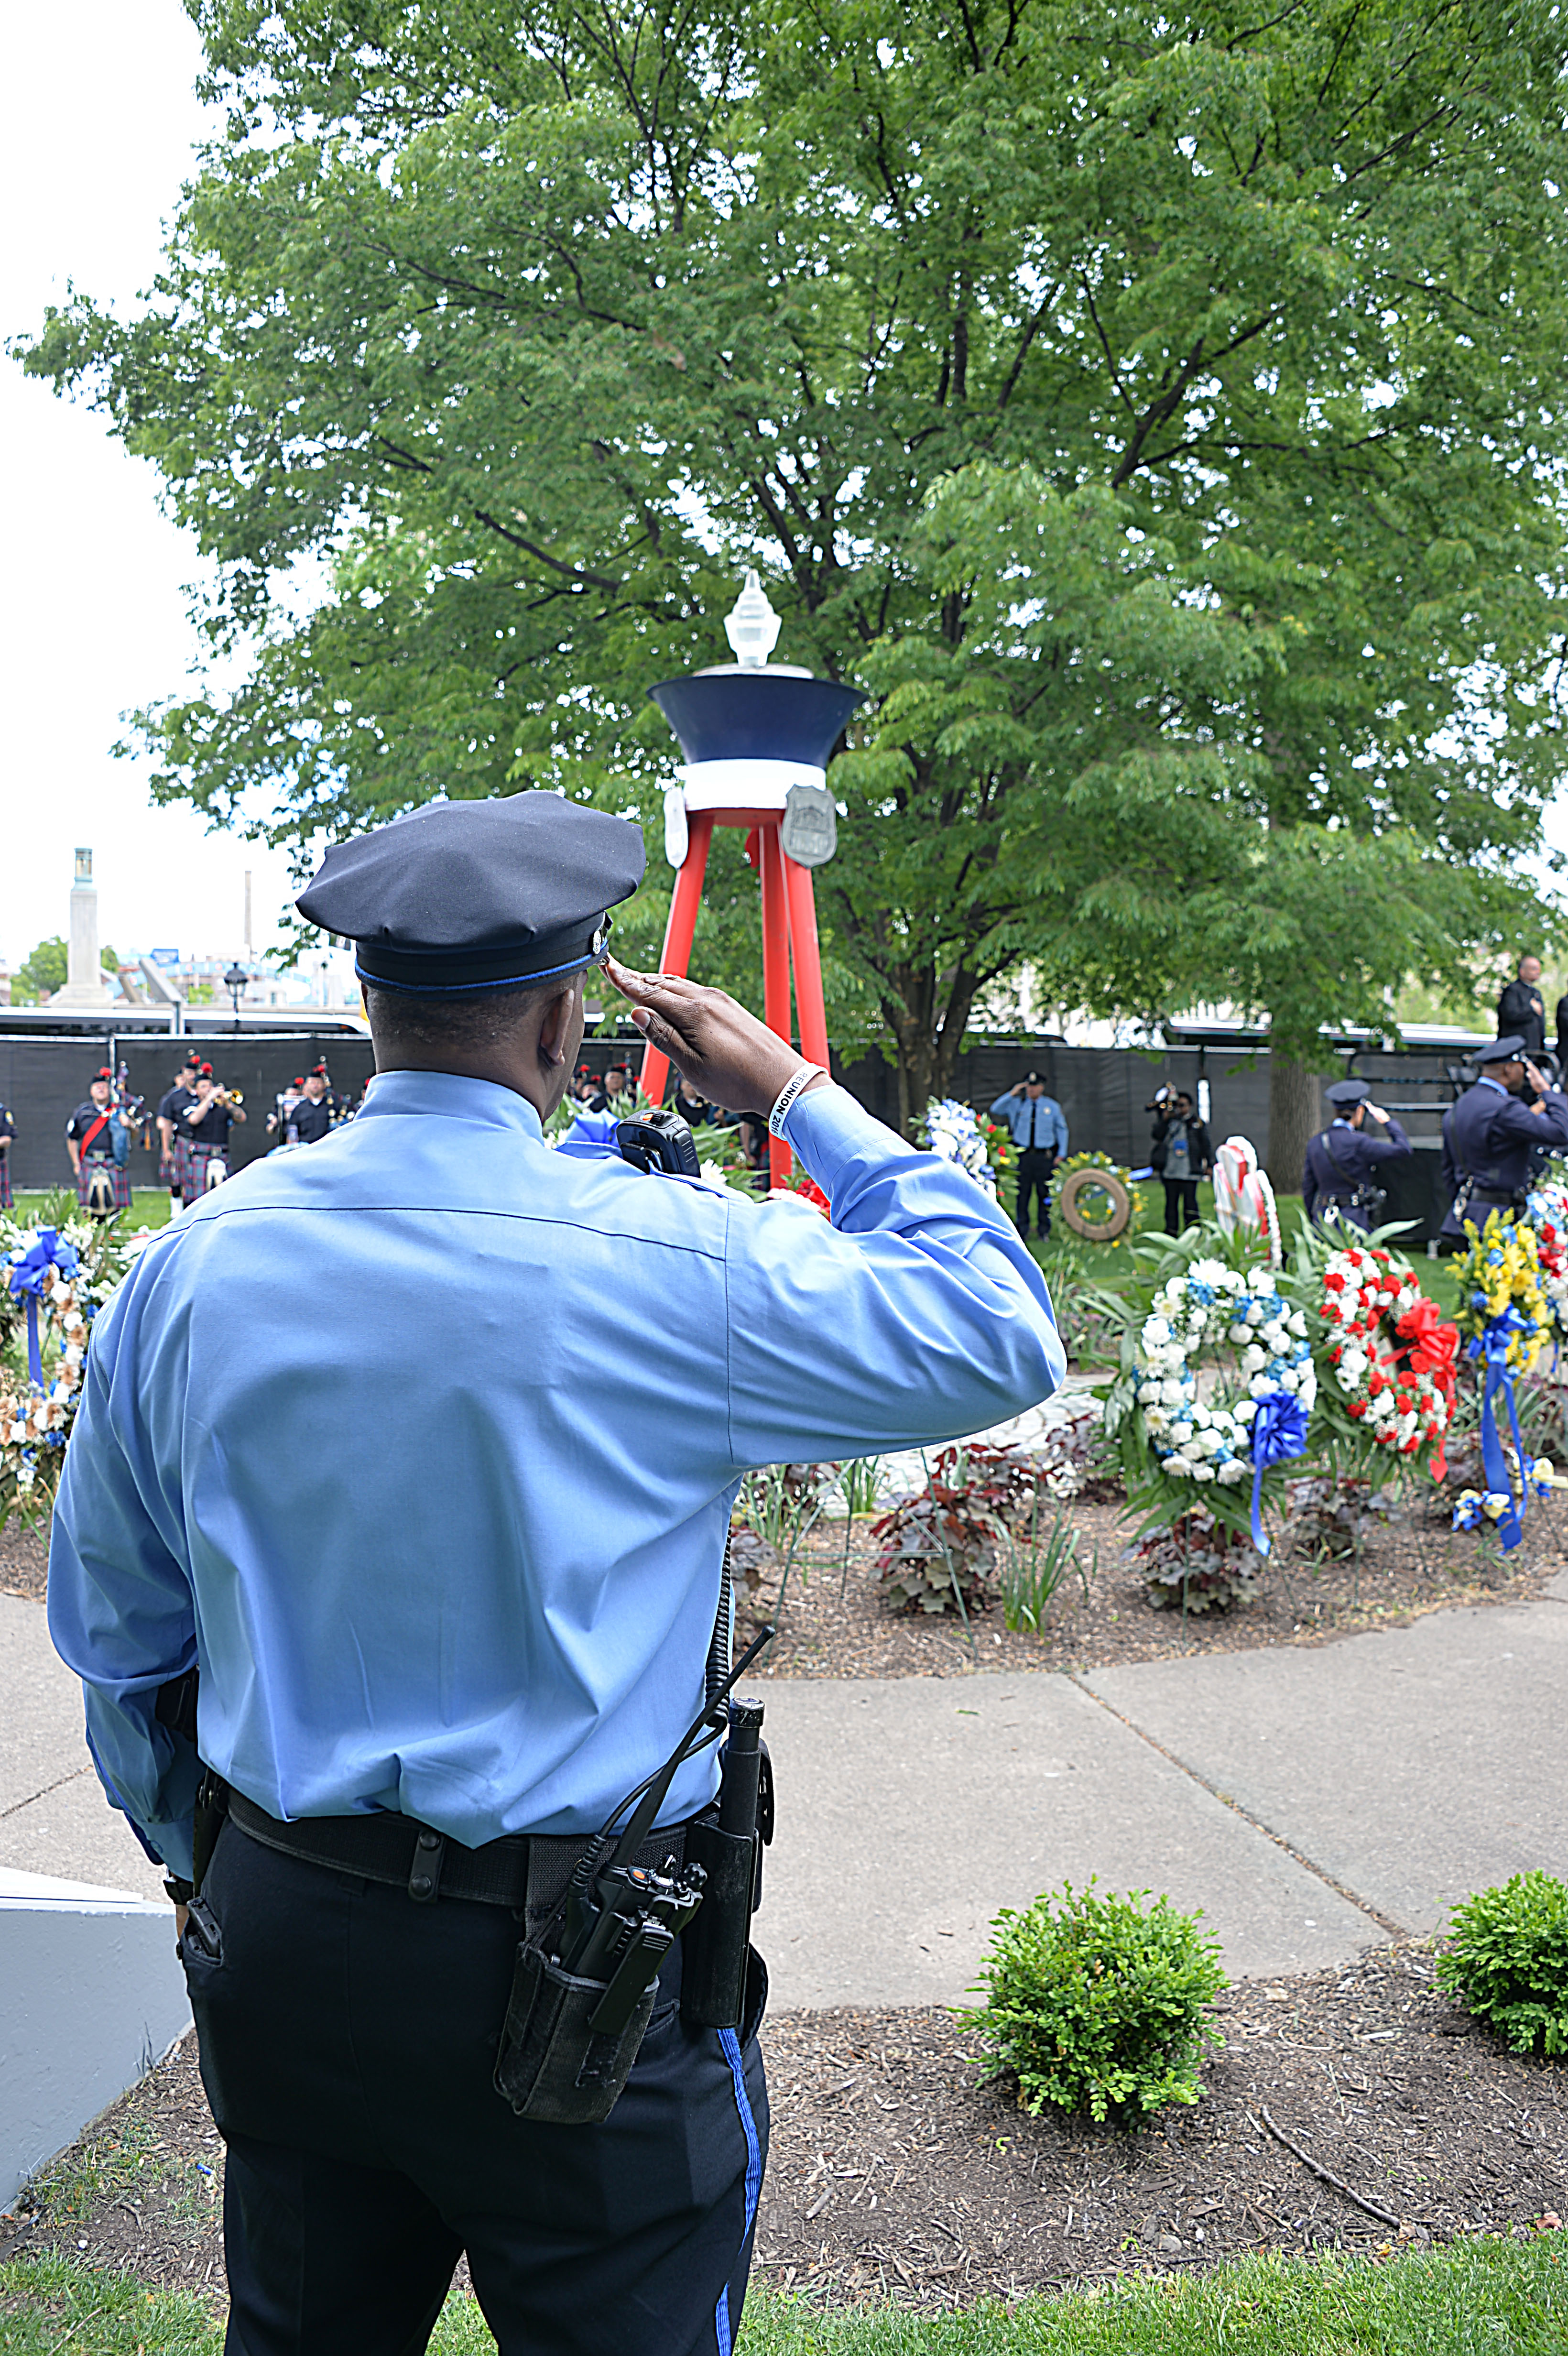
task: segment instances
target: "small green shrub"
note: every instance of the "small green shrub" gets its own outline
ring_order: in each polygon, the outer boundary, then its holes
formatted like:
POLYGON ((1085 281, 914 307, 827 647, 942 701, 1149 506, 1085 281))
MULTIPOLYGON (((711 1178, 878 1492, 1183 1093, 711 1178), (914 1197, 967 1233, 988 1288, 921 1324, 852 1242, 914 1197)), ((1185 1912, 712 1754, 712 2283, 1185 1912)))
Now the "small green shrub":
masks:
POLYGON ((982 2076, 1016 2078, 1020 2105, 1034 2116, 1046 2105, 1133 2127, 1168 2104, 1198 2101, 1197 2068, 1203 2044, 1222 2042, 1211 2023, 1212 2002, 1226 1984, 1218 1961, 1218 1944, 1162 1896, 1145 1912, 1137 1902, 1150 1892, 1096 1895, 1093 1878, 1086 1890, 1043 1894, 1023 1912, 1005 1910, 993 1922, 995 1936, 976 1987, 987 2001, 962 2017, 965 2026, 979 2031, 987 2048, 982 2076))
POLYGON ((1568 2052, 1568 1886, 1540 1869, 1532 1869, 1468 1898, 1453 1911, 1449 1944, 1436 1960, 1437 1985, 1504 2038, 1511 2051, 1555 2058, 1568 2052))

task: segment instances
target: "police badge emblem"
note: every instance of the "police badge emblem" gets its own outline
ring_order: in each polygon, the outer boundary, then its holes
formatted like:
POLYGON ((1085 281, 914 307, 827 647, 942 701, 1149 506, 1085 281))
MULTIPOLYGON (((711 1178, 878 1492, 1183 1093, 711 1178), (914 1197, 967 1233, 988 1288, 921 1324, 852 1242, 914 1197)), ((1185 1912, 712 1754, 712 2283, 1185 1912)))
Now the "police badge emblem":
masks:
POLYGON ((837 812, 833 797, 827 787, 795 782, 789 787, 780 828, 780 842, 786 855, 797 864, 809 869, 823 865, 835 855, 837 841, 837 812))

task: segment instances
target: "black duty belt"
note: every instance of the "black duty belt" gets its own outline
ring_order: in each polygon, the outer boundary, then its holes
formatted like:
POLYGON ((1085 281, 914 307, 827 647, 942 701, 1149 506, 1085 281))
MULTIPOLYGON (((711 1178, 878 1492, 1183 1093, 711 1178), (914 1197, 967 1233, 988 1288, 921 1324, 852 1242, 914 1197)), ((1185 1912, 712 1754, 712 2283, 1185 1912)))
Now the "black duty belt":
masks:
MULTIPOLYGON (((226 1812, 241 1831, 263 1847, 364 1879, 404 1889, 416 1903, 455 1898, 498 1905, 530 1913, 552 1911, 590 1840, 579 1836, 507 1835, 477 1847, 467 1847, 410 1816, 384 1811, 280 1822, 237 1791, 229 1791, 226 1812)), ((657 1830, 639 1847, 631 1862, 658 1869, 672 1855, 678 1865, 684 1861, 686 1827, 684 1824, 657 1830)))

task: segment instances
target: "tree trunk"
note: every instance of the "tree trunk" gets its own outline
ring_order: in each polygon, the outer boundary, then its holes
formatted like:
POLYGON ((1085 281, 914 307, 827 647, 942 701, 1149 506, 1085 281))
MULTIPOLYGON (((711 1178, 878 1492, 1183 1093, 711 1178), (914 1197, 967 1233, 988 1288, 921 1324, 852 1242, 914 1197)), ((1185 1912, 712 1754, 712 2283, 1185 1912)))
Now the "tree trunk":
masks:
POLYGON ((1301 1189, 1307 1141, 1323 1125, 1320 1079, 1316 1072, 1280 1055, 1270 1055, 1269 1138, 1266 1158, 1267 1173, 1277 1192, 1297 1194, 1301 1189))

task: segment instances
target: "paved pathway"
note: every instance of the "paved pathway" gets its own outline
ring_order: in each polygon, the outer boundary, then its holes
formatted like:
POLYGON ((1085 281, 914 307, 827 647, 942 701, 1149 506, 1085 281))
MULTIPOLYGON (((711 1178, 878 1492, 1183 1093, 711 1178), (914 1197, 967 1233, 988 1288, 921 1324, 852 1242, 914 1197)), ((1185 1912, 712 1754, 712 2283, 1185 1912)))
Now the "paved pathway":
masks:
MULTIPOLYGON (((1534 1864, 1568 1876, 1568 1719, 1560 1704, 1568 1673, 1568 1571, 1535 1603, 1434 1613, 1411 1626, 1312 1647, 1258 1650, 1067 1676, 1015 1674, 878 1681, 763 1681, 782 1808, 758 1932, 782 2006, 956 2001, 973 1977, 992 1915, 1065 1879, 1168 1891, 1183 1908, 1203 1908, 1232 1972, 1258 1976, 1344 1962, 1392 1932, 1435 1929, 1456 1897, 1534 1864)), ((160 1879, 100 1795, 82 1751, 79 1691, 49 1649, 41 1606, 0 1596, 0 1865, 157 1895, 160 1879)))

